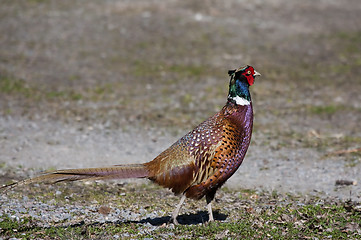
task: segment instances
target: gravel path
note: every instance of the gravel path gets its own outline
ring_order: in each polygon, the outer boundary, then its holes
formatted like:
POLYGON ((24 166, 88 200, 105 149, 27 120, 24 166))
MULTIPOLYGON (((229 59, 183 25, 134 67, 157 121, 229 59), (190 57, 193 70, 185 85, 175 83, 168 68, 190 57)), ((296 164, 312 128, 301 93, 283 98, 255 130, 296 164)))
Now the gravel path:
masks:
MULTIPOLYGON (((7 167, 15 167, 21 165, 26 169, 31 168, 42 170, 51 169, 93 167, 130 163, 141 163, 151 160, 179 138, 155 131, 143 132, 109 130, 101 126, 80 127, 75 125, 67 125, 57 122, 41 122, 25 121, 21 119, 7 119, 1 118, 1 161, 6 163, 7 167)), ((271 147, 276 143, 265 146, 257 142, 263 136, 256 133, 253 137, 253 141, 244 162, 236 173, 225 185, 231 188, 255 188, 270 191, 318 194, 346 199, 361 200, 361 184, 344 187, 335 187, 336 180, 348 180, 360 183, 361 164, 350 167, 347 160, 340 157, 325 157, 325 153, 309 148, 300 148, 290 149, 289 147, 277 148, 271 147)), ((35 171, 35 175, 39 173, 35 171)))

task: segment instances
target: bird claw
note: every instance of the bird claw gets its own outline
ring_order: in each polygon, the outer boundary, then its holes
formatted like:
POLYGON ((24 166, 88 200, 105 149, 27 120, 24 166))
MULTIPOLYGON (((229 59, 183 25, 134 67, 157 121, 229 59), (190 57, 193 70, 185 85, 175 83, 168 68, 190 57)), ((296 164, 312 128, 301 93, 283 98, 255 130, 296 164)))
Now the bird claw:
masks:
POLYGON ((175 218, 173 217, 172 216, 168 223, 171 224, 173 223, 175 225, 179 225, 179 223, 176 218, 175 216, 175 218))

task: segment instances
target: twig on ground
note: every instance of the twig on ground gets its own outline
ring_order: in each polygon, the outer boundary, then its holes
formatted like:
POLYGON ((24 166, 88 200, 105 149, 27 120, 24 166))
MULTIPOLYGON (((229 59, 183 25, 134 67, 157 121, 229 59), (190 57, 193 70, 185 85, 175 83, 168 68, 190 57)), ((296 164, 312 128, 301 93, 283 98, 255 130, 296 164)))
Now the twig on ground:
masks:
POLYGON ((361 147, 359 148, 354 149, 340 150, 336 151, 328 153, 329 154, 325 154, 328 156, 335 155, 340 155, 352 153, 361 152, 361 147))

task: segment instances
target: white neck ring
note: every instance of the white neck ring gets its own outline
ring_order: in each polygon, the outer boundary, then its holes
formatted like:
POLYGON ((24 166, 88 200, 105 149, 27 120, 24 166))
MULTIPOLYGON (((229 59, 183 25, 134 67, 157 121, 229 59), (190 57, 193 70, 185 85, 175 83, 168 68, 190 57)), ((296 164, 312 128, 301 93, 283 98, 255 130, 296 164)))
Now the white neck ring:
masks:
POLYGON ((240 97, 238 95, 234 97, 229 97, 229 98, 234 100, 235 101, 237 105, 243 105, 241 106, 250 105, 250 101, 249 101, 244 98, 240 97))

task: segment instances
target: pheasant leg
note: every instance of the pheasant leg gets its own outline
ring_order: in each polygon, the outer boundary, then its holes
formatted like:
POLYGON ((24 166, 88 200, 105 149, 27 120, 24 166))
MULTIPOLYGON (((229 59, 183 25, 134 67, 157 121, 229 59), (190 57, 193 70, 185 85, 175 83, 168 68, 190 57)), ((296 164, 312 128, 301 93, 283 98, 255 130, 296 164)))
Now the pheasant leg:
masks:
POLYGON ((179 213, 180 209, 184 202, 186 197, 187 196, 183 195, 179 203, 174 211, 172 215, 172 219, 171 219, 174 224, 177 225, 178 223, 177 219, 176 219, 179 213))
POLYGON ((208 210, 209 220, 208 220, 209 222, 214 221, 212 209, 211 203, 214 198, 214 192, 213 194, 207 195, 206 194, 207 210, 208 210))
POLYGON ((208 214, 209 216, 209 221, 208 219, 209 222, 214 221, 212 209, 211 203, 210 201, 207 205, 208 214))

